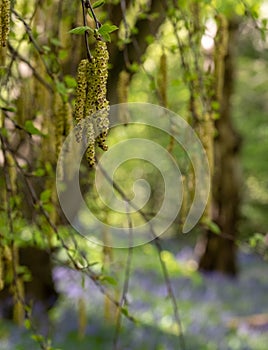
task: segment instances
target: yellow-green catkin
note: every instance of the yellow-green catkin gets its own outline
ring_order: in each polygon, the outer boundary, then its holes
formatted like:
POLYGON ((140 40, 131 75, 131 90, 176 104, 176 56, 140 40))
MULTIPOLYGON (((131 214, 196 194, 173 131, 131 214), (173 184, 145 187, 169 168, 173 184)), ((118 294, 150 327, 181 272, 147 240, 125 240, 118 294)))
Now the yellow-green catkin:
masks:
POLYGON ((77 80, 76 97, 75 101, 74 116, 75 123, 77 124, 76 129, 76 136, 77 142, 81 142, 82 138, 82 126, 80 122, 84 119, 84 114, 87 95, 87 79, 88 75, 89 63, 87 59, 82 59, 84 60, 81 60, 78 67, 77 80))
POLYGON ((55 128, 56 148, 56 155, 58 158, 61 149, 64 130, 64 117, 65 119, 63 104, 61 97, 57 92, 54 96, 53 107, 54 122, 55 128))
POLYGON ((79 143, 85 135, 87 143, 86 157, 90 167, 94 166, 95 162, 95 141, 102 150, 107 150, 108 148, 105 142, 107 136, 109 125, 109 104, 106 98, 107 89, 106 87, 108 75, 108 61, 109 57, 106 43, 97 38, 95 52, 95 56, 89 62, 87 59, 81 60, 78 68, 77 81, 76 97, 74 113, 74 118, 77 125, 76 128, 76 139, 79 143))
POLYGON ((56 148, 56 154, 58 158, 65 137, 67 137, 72 127, 72 122, 71 109, 69 104, 68 101, 64 101, 62 97, 57 93, 54 96, 53 111, 55 123, 56 148))
POLYGON ((159 67, 158 80, 158 87, 160 102, 163 107, 167 107, 167 57, 164 51, 160 57, 159 67))
POLYGON ((86 122, 86 134, 87 144, 88 146, 86 150, 86 158, 88 163, 90 167, 93 167, 95 163, 95 133, 93 124, 91 120, 88 120, 87 124, 86 122))
POLYGON ((93 167, 95 163, 95 133, 93 121, 93 117, 96 110, 96 102, 95 104, 96 96, 96 84, 97 84, 95 76, 95 59, 92 57, 92 61, 88 63, 88 67, 86 75, 87 85, 86 99, 85 103, 84 112, 84 118, 85 122, 84 129, 86 140, 88 146, 86 150, 86 158, 88 163, 90 167, 93 167))
POLYGON ((1 47, 5 47, 6 46, 10 28, 10 0, 1 0, 0 15, 0 45, 1 47))
POLYGON ((118 116, 119 120, 125 124, 125 125, 128 124, 130 118, 129 117, 129 112, 126 104, 128 101, 129 88, 130 80, 130 75, 126 70, 122 70, 119 75, 118 80, 117 88, 118 104, 119 104, 118 109, 118 116))
POLYGON ((4 287, 4 249, 2 245, 0 245, 0 292, 4 287))
POLYGON ((107 87, 106 87, 108 76, 108 64, 109 56, 106 43, 98 39, 96 43, 95 54, 95 72, 94 77, 96 89, 96 98, 95 102, 96 106, 96 113, 93 115, 97 131, 96 134, 97 134, 96 141, 99 147, 104 150, 109 149, 105 143, 108 132, 109 126, 109 103, 106 98, 107 87))

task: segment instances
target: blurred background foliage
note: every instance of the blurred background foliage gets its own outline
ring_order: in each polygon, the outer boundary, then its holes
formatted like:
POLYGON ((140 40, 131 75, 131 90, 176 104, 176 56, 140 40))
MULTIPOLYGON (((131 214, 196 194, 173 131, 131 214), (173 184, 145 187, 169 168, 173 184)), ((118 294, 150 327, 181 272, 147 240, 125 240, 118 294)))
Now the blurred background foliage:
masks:
MULTIPOLYGON (((76 1, 11 1, 14 9, 8 47, 1 47, 1 82, 0 105, 5 125, 1 124, 1 176, 0 251, 5 273, 3 279, 7 286, 1 293, 0 348, 4 350, 23 349, 112 349, 215 349, 266 350, 268 341, 267 293, 268 283, 267 276, 268 174, 267 71, 267 29, 268 5, 266 1, 192 1, 202 8, 202 24, 215 31, 214 15, 219 14, 238 19, 239 25, 234 57, 234 91, 230 100, 232 121, 241 139, 240 162, 242 198, 236 238, 239 273, 236 278, 224 276, 213 271, 205 274, 199 272, 200 238, 208 228, 203 222, 187 235, 181 235, 181 223, 179 217, 161 239, 161 247, 153 243, 129 250, 104 248, 80 237, 60 216, 54 188, 56 158, 53 102, 56 94, 73 109, 74 105, 77 65, 85 53, 83 36, 70 35, 67 31, 82 24, 81 8, 76 1), (179 326, 174 311, 178 305, 182 327, 179 326), (12 195, 6 197, 8 173, 12 195), (41 304, 31 304, 33 290, 41 304), (18 294, 22 281, 28 286, 24 293, 18 294), (10 299, 12 292, 12 282, 15 286, 15 302, 10 299), (11 160, 6 161, 4 152, 11 153, 11 160), (12 320, 24 328, 14 326, 12 320), (7 162, 9 172, 3 166, 7 162)), ((127 69, 131 76, 128 101, 161 104, 159 96, 159 63, 163 52, 167 57, 167 107, 189 121, 189 100, 191 93, 187 84, 193 78, 190 71, 188 78, 179 58, 178 45, 171 22, 165 21, 151 34, 147 33, 140 41, 145 47, 139 61, 135 52, 130 63, 123 60, 123 48, 139 39, 136 23, 160 17, 158 1, 108 1, 95 9, 100 22, 119 25, 119 32, 111 35, 108 95, 113 103, 117 102, 116 87, 120 70, 127 69), (124 5, 131 5, 124 19, 120 10, 124 5)), ((159 210, 164 194, 163 180, 159 171, 149 163, 137 159, 124 162, 114 175, 115 180, 129 197, 133 196, 133 182, 141 177, 151 184, 151 197, 144 209, 150 216, 159 210)), ((126 215, 109 211, 98 197, 94 183, 94 173, 83 163, 81 169, 81 186, 91 186, 86 199, 88 205, 100 220, 112 225, 129 225, 126 215)), ((171 137, 152 128, 122 126, 111 130, 108 139, 109 148, 126 139, 141 137, 155 141, 165 148, 169 147, 171 137)), ((178 6, 187 20, 181 19, 180 39, 187 42, 187 24, 191 12, 189 2, 181 1, 178 6)), ((177 143, 171 152, 186 177, 189 169, 189 159, 177 143)), ((201 67, 210 53, 211 33, 201 35, 201 67)), ((178 9, 168 0, 164 15, 174 17, 178 9)), ((211 219, 209 230, 217 236, 219 228, 211 219)), ((132 215, 133 224, 143 223, 139 215, 132 215)), ((109 242, 108 232, 103 232, 103 239, 109 242)), ((94 38, 90 37, 90 47, 94 50, 94 38)))

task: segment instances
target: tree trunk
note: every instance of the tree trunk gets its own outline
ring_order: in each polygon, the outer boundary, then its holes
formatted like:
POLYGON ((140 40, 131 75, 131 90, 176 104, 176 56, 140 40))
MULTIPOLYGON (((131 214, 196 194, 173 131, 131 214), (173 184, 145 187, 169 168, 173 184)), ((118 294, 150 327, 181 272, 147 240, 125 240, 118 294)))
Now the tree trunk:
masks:
POLYGON ((200 260, 199 266, 201 270, 210 271, 219 271, 226 274, 235 275, 237 271, 236 258, 236 245, 235 241, 237 232, 237 221, 239 212, 240 196, 240 184, 241 182, 238 159, 238 153, 240 145, 240 137, 234 129, 231 117, 231 99, 233 91, 234 79, 234 50, 236 42, 235 38, 237 33, 238 25, 237 21, 233 20, 229 22, 229 39, 228 50, 225 61, 223 93, 220 113, 220 117, 215 124, 217 135, 215 139, 215 169, 213 181, 213 208, 212 219, 221 228, 221 234, 217 235, 207 230, 204 236, 203 254, 200 260))

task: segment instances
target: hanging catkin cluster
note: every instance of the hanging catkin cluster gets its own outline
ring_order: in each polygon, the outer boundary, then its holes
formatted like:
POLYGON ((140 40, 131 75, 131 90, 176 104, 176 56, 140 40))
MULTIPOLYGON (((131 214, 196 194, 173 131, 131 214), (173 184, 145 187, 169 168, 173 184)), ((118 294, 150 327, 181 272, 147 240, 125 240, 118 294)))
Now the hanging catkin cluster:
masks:
POLYGON ((7 40, 9 32, 10 26, 10 0, 1 0, 0 11, 0 47, 5 47, 6 45, 7 40))
POLYGON ((81 61, 78 68, 76 97, 75 106, 74 117, 77 124, 76 131, 76 139, 80 143, 84 135, 87 142, 86 158, 90 166, 94 166, 95 162, 95 141, 102 150, 107 150, 107 146, 105 142, 107 136, 109 125, 109 121, 108 117, 109 113, 109 104, 106 98, 106 86, 108 75, 108 60, 109 58, 106 43, 97 39, 96 44, 95 55, 90 62, 86 59, 81 61))

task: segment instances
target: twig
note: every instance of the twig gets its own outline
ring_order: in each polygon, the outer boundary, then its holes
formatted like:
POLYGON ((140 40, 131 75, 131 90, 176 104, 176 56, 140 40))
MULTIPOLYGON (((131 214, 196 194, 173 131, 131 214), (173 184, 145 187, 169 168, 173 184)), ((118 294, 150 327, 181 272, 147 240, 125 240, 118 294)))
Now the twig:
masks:
POLYGON ((36 70, 27 59, 22 56, 18 51, 14 49, 12 45, 9 43, 8 42, 8 47, 10 52, 11 52, 14 57, 18 57, 21 61, 27 64, 28 66, 32 71, 35 78, 51 92, 53 92, 53 88, 38 74, 36 70))
POLYGON ((54 80, 54 76, 53 73, 46 62, 43 57, 44 52, 42 48, 39 45, 34 38, 32 34, 31 28, 29 26, 21 16, 13 9, 12 10, 12 11, 17 18, 22 22, 25 28, 27 34, 29 38, 36 50, 39 54, 42 61, 46 69, 47 74, 51 77, 52 80, 54 80))
POLYGON ((101 23, 98 20, 96 16, 92 6, 90 2, 90 0, 85 0, 85 2, 84 3, 86 8, 89 9, 90 9, 90 11, 95 22, 96 28, 97 29, 99 29, 101 27, 101 23))
POLYGON ((130 274, 132 257, 133 257, 133 229, 132 231, 133 226, 130 214, 128 208, 129 210, 129 202, 126 202, 126 213, 128 222, 129 234, 129 246, 127 259, 125 273, 123 289, 121 297, 119 304, 119 310, 116 322, 115 332, 113 344, 113 348, 114 350, 118 350, 118 345, 119 337, 121 326, 122 313, 122 309, 127 302, 127 295, 129 287, 130 274))
MULTIPOLYGON (((84 35, 86 48, 87 56, 88 59, 91 63, 92 59, 92 56, 89 48, 89 44, 88 41, 89 35, 88 31, 85 31, 84 35)), ((81 0, 82 5, 83 17, 83 22, 84 26, 87 26, 87 21, 86 17, 87 13, 86 12, 86 8, 85 1, 83 0, 81 0)))

